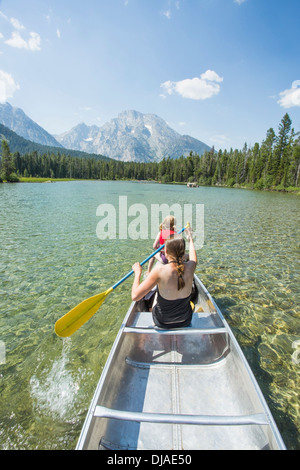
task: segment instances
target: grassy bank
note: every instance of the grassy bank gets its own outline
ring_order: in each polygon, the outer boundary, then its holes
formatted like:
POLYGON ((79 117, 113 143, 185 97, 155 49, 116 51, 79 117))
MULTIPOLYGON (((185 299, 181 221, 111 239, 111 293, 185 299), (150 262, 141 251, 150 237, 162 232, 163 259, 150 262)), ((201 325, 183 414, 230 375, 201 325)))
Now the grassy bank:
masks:
POLYGON ((271 188, 259 187, 255 186, 252 184, 244 184, 238 185, 240 184, 228 185, 222 185, 218 184, 213 187, 220 187, 238 189, 243 189, 259 191, 279 192, 286 193, 292 193, 300 196, 300 187, 294 187, 292 186, 288 187, 284 187, 281 185, 275 186, 269 187, 271 188))
POLYGON ((19 177, 19 182, 24 183, 42 183, 64 181, 76 181, 76 179, 68 178, 50 178, 32 177, 19 177))

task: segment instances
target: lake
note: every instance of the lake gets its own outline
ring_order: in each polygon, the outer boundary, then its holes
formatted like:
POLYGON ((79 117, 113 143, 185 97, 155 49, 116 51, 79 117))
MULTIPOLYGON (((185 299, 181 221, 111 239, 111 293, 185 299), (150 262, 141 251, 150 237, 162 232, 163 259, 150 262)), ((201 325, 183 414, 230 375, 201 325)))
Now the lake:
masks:
POLYGON ((129 207, 136 203, 143 204, 150 212, 151 204, 204 204, 204 245, 198 252, 197 273, 215 299, 236 336, 266 398, 288 449, 300 449, 299 374, 300 369, 299 254, 300 250, 299 223, 300 198, 295 195, 211 187, 189 188, 185 186, 122 182, 80 181, 45 184, 0 184, 0 449, 74 449, 88 408, 110 349, 130 303, 131 278, 118 287, 106 300, 95 316, 71 337, 63 340, 54 334, 54 323, 81 301, 110 287, 131 269, 133 262, 144 260, 152 251, 153 240, 119 239, 117 226, 116 239, 99 240, 96 231, 100 218, 97 212, 98 205, 109 204, 118 208, 121 195, 125 197, 129 207))

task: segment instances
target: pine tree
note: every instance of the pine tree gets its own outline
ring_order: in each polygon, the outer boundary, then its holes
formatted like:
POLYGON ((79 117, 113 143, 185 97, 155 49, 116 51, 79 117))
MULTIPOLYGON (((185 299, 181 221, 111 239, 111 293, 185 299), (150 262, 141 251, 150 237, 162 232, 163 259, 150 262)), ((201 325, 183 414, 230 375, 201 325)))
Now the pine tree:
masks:
POLYGON ((294 146, 292 157, 291 165, 290 169, 291 183, 294 186, 299 186, 300 180, 300 137, 294 146))
POLYGON ((276 185, 280 184, 285 175, 286 167, 289 162, 289 155, 291 148, 290 143, 291 145, 290 138, 291 126, 292 122, 288 114, 286 113, 281 121, 279 127, 279 131, 276 145, 274 151, 273 165, 271 170, 273 174, 274 178, 273 182, 276 185))
POLYGON ((1 170, 1 178, 10 182, 18 181, 18 179, 14 172, 15 172, 15 168, 12 154, 11 154, 9 146, 7 141, 3 139, 2 142, 2 149, 1 170))

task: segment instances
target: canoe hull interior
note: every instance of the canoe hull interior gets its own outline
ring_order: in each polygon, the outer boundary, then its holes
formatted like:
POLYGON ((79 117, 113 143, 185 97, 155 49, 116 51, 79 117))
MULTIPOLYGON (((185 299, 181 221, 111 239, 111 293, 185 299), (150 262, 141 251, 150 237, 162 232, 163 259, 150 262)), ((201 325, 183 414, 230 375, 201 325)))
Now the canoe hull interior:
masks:
POLYGON ((78 443, 77 449, 175 449, 276 449, 284 447, 275 424, 256 382, 226 322, 202 284, 197 278, 197 295, 193 320, 191 327, 171 330, 162 330, 153 327, 151 312, 142 310, 138 303, 133 303, 126 316, 101 377, 78 443))

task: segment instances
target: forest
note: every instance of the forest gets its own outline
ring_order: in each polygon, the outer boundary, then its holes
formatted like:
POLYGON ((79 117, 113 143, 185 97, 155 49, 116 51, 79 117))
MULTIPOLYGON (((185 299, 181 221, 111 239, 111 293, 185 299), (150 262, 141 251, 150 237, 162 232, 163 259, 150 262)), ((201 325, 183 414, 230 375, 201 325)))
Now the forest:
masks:
POLYGON ((37 151, 28 152, 22 155, 18 152, 11 153, 7 141, 3 139, 0 172, 0 181, 16 182, 23 177, 86 179, 115 180, 125 179, 134 180, 146 180, 167 183, 178 183, 195 182, 200 185, 205 185, 235 187, 244 187, 256 189, 269 189, 282 190, 293 187, 298 189, 300 176, 300 133, 295 133, 290 116, 286 113, 280 122, 277 135, 272 127, 268 130, 265 139, 261 144, 256 143, 251 149, 246 143, 242 150, 220 150, 216 152, 214 148, 200 156, 191 152, 187 157, 182 156, 176 159, 165 158, 158 163, 122 162, 117 160, 90 158, 79 158, 68 155, 68 150, 63 149, 57 153, 49 152, 41 154, 37 151))

